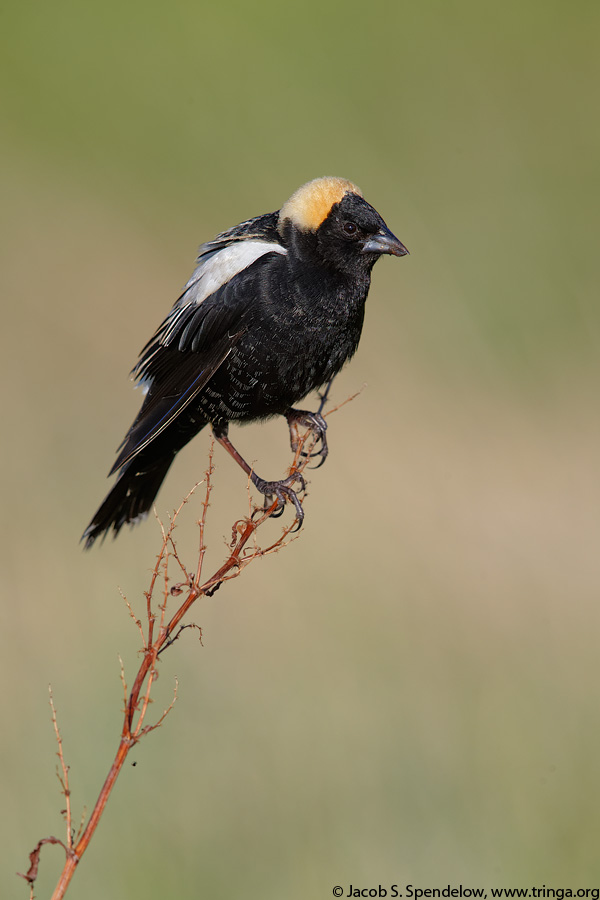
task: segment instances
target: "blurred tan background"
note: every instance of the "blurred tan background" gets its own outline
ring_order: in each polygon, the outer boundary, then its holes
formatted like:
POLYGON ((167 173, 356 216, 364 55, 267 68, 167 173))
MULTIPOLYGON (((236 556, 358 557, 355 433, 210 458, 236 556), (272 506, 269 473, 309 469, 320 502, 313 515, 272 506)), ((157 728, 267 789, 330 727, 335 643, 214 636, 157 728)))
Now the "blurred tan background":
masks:
MULTIPOLYGON (((139 404, 127 372, 192 271, 197 245, 231 224, 279 207, 303 181, 327 173, 354 179, 412 253, 406 260, 383 259, 375 270, 361 351, 335 384, 336 402, 366 384, 361 396, 330 419, 330 459, 311 479, 305 529, 284 553, 260 562, 193 612, 203 630, 203 648, 191 632, 164 657, 154 711, 161 712, 179 676, 179 700, 167 724, 135 750, 70 890, 72 898, 328 898, 334 886, 422 885, 597 887, 600 875, 599 503, 598 107, 599 4, 450 2, 163 4, 24 0, 4 7, 0 21, 2 82, 1 239, 3 404, 2 805, 1 897, 27 896, 16 876, 39 837, 64 834, 46 685, 53 685, 71 775, 75 816, 92 807, 118 742, 122 700, 117 653, 131 676, 139 660, 137 637, 118 592, 121 588, 139 612, 160 537, 154 521, 83 554, 78 538, 108 488, 105 474, 139 404)), ((246 512, 246 481, 220 450, 208 539, 215 564, 233 520, 246 512)), ((233 432, 240 447, 265 476, 282 475, 289 458, 283 421, 233 432)), ((182 453, 158 499, 163 516, 205 471, 207 433, 182 453)), ((43 854, 37 896, 48 897, 63 859, 57 847, 43 854)), ((194 561, 197 505, 179 528, 181 554, 194 561)))

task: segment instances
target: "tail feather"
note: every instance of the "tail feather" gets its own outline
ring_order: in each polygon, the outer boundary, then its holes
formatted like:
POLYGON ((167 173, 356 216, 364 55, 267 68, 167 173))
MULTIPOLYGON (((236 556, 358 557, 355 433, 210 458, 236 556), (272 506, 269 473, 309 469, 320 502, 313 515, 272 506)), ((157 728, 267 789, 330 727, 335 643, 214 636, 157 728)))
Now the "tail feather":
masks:
POLYGON ((174 458, 175 453, 171 453, 142 466, 142 456, 133 460, 121 473, 117 481, 99 508, 82 536, 86 549, 90 548, 98 537, 104 538, 111 529, 116 536, 124 524, 133 524, 145 516, 151 508, 157 494, 174 458))

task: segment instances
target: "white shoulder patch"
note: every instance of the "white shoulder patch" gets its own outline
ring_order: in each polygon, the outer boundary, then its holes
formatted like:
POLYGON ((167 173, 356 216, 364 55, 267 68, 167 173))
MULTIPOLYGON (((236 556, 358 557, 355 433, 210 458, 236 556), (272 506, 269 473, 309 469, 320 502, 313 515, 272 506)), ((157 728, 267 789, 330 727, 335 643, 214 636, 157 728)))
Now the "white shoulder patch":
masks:
POLYGON ((246 239, 234 242, 218 250, 208 250, 205 255, 200 257, 200 262, 186 285, 182 294, 174 305, 159 331, 158 344, 153 353, 147 356, 143 367, 137 370, 138 374, 147 368, 149 362, 156 353, 159 345, 166 346, 173 341, 189 318, 194 308, 198 306, 237 275, 265 254, 274 252, 285 256, 288 252, 280 243, 246 239))
POLYGON ((252 240, 243 240, 231 244, 201 260, 198 266, 186 286, 180 302, 187 304, 193 302, 198 305, 208 297, 265 254, 273 252, 286 255, 288 251, 278 243, 252 240))

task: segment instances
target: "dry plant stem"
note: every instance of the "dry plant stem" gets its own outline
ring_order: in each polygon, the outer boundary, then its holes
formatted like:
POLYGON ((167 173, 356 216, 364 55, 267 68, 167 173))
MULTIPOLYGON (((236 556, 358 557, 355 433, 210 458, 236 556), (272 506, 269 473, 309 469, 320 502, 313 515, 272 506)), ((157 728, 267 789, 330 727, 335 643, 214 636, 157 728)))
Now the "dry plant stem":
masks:
MULTIPOLYGON (((199 527, 199 552, 196 572, 189 575, 178 555, 173 535, 178 515, 196 488, 190 492, 172 518, 168 530, 162 526, 162 545, 154 567, 146 597, 147 633, 124 597, 130 615, 142 635, 143 659, 128 695, 122 660, 120 664, 125 701, 123 726, 116 754, 92 812, 84 828, 73 836, 68 769, 64 760, 62 743, 51 694, 52 718, 59 748, 58 752, 62 773, 59 778, 66 803, 67 844, 52 836, 40 841, 30 856, 30 869, 23 877, 28 881, 32 898, 41 849, 45 843, 59 843, 65 851, 66 860, 51 900, 63 899, 75 871, 96 830, 116 781, 129 752, 142 737, 161 725, 176 700, 177 683, 172 703, 154 724, 144 725, 153 683, 157 676, 156 665, 160 653, 176 640, 184 626, 175 631, 195 601, 202 596, 210 596, 225 581, 235 577, 253 560, 281 549, 288 541, 295 524, 295 519, 270 546, 261 549, 256 540, 256 532, 276 510, 276 502, 266 509, 250 510, 250 514, 234 524, 231 551, 223 564, 209 579, 201 583, 205 551, 205 529, 212 487, 213 449, 212 444, 205 482, 206 487, 199 527), (172 559, 179 567, 186 581, 169 589, 169 564, 172 559), (187 593, 178 609, 168 618, 167 601, 181 593, 187 593), (156 611, 152 602, 157 583, 163 579, 163 598, 156 611)), ((316 442, 315 436, 309 430, 300 440, 290 468, 290 474, 303 472, 310 460, 310 453, 316 442), (301 455, 306 445, 308 454, 301 455)))
POLYGON ((61 785, 62 792, 65 798, 66 807, 64 813, 67 831, 67 847, 70 849, 73 845, 73 833, 72 828, 71 805, 68 770, 64 757, 62 739, 58 726, 56 711, 53 698, 52 688, 49 685, 49 698, 52 714, 52 720, 58 747, 58 754, 62 772, 62 776, 57 772, 57 776, 61 785))

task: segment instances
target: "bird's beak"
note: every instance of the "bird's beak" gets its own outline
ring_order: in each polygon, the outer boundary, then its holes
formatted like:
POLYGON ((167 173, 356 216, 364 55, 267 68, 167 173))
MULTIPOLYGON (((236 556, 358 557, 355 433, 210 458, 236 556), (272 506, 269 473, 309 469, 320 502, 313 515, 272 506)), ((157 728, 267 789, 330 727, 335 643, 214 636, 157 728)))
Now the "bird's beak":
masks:
POLYGON ((362 246, 362 253, 390 254, 400 257, 407 255, 409 251, 402 243, 387 227, 383 226, 379 231, 364 242, 362 246))

